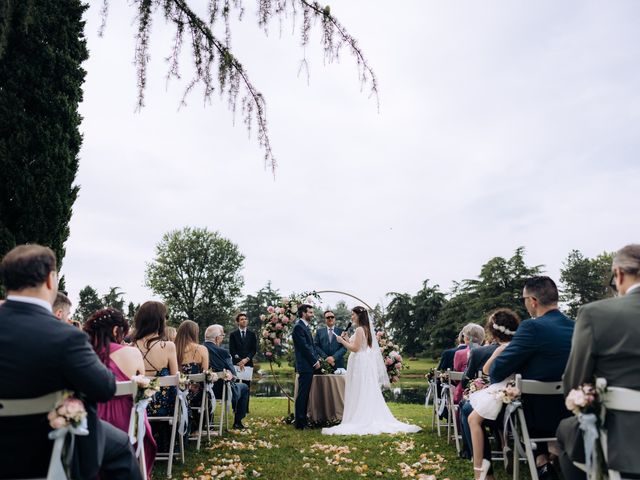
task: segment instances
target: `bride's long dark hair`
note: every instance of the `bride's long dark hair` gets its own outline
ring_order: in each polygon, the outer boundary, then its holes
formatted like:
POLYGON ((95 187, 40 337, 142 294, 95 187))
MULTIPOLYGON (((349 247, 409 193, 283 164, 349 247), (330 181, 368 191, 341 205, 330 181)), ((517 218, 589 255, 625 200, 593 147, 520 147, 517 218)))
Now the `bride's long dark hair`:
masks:
POLYGON ((371 347, 372 345, 372 336, 370 322, 367 310, 361 306, 357 306, 352 309, 352 312, 356 314, 358 319, 358 326, 362 327, 365 333, 367 341, 368 346, 371 347))

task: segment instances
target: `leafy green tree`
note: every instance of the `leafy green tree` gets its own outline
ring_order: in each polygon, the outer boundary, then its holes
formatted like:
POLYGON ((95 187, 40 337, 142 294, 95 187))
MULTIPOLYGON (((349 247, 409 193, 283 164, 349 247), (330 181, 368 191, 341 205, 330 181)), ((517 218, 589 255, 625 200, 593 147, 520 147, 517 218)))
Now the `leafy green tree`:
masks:
POLYGON ((73 318, 78 321, 83 322, 94 312, 103 308, 103 303, 96 290, 88 285, 79 292, 79 301, 74 313, 73 318))
POLYGON ((110 307, 119 310, 124 313, 124 307, 125 303, 124 296, 124 292, 121 291, 120 287, 110 287, 109 292, 102 297, 102 302, 103 308, 110 307))
POLYGON ((247 314, 250 329, 259 334, 262 324, 260 319, 260 315, 265 313, 268 306, 273 305, 277 305, 282 297, 278 291, 273 289, 270 281, 254 295, 247 295, 239 305, 239 310, 247 314))
POLYGON ((140 306, 140 304, 134 304, 133 302, 129 302, 127 308, 127 318, 128 318, 130 322, 132 322, 134 318, 136 313, 140 306))
POLYGON ((78 153, 81 145, 79 103, 82 99, 82 84, 86 75, 80 64, 88 57, 83 31, 84 25, 82 16, 87 7, 81 0, 67 0, 59 2, 39 2, 16 0, 4 0, 0 5, 0 170, 2 177, 0 184, 0 258, 15 245, 29 242, 47 245, 55 251, 60 267, 65 253, 64 245, 69 235, 69 223, 79 188, 73 184, 78 166, 78 153))
POLYGON ((567 314, 574 318, 577 314, 579 307, 587 303, 612 296, 613 293, 608 286, 611 274, 611 268, 613 257, 613 253, 604 252, 593 259, 586 257, 578 250, 572 250, 562 264, 560 280, 563 286, 562 301, 567 303, 567 314))
POLYGON ((163 298, 170 311, 170 317, 174 323, 189 319, 197 322, 203 331, 210 323, 228 323, 244 282, 240 273, 245 259, 236 245, 216 232, 211 232, 205 228, 196 228, 186 227, 181 230, 174 230, 165 234, 157 246, 155 259, 146 267, 146 285, 156 294, 163 298))
POLYGON ((413 322, 414 308, 413 300, 411 295, 407 293, 390 292, 386 295, 392 297, 392 299, 388 306, 386 315, 387 333, 388 337, 401 345, 405 349, 405 353, 410 355, 414 353, 406 349, 407 341, 411 327, 413 322))

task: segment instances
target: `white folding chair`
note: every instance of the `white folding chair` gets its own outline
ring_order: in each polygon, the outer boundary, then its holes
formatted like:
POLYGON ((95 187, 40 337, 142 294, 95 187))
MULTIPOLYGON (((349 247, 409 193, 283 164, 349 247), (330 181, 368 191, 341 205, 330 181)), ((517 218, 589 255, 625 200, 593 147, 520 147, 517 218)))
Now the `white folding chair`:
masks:
MULTIPOLYGON (((608 386, 604 398, 604 404, 605 410, 611 410, 640 413, 640 391, 626 388, 608 386)), ((603 427, 600 431, 600 441, 606 462, 608 460, 607 432, 603 427)), ((619 471, 609 469, 608 474, 609 480, 623 480, 619 471)), ((604 425, 604 417, 602 420, 604 425)))
MULTIPOLYGON (((438 417, 439 395, 438 394, 438 384, 439 372, 435 370, 433 379, 428 382, 428 388, 427 393, 425 399, 425 408, 428 408, 430 401, 431 401, 433 407, 432 410, 432 432, 436 427, 436 420, 438 417)), ((440 421, 437 422, 438 435, 440 435, 440 421)))
MULTIPOLYGON (((229 431, 229 412, 231 405, 232 394, 230 382, 223 382, 222 394, 220 399, 216 398, 211 398, 210 400, 213 406, 213 415, 214 419, 210 424, 209 428, 217 432, 219 436, 223 436, 223 430, 229 431), (218 406, 220 407, 219 415, 217 414, 218 406), (216 418, 218 419, 216 424, 216 418)), ((216 372, 221 380, 224 376, 224 372, 216 372)))
POLYGON ((452 437, 455 441, 455 444, 458 455, 461 451, 461 436, 458 431, 457 420, 458 405, 454 403, 454 390, 456 386, 451 382, 458 382, 462 381, 464 374, 463 372, 456 372, 449 369, 447 370, 448 378, 447 382, 448 386, 446 394, 447 416, 447 443, 450 443, 452 437), (453 428, 453 435, 451 435, 451 431, 453 428))
MULTIPOLYGON (((28 415, 47 414, 55 408, 57 402, 62 398, 63 392, 57 391, 40 397, 24 399, 0 399, 0 417, 15 417, 28 415)), ((67 477, 63 470, 55 468, 63 462, 64 448, 53 448, 46 480, 66 480, 67 477)), ((63 447, 65 443, 64 437, 62 441, 58 440, 63 447)))
MULTIPOLYGON (((539 480, 537 472, 535 458, 533 454, 532 443, 547 443, 557 441, 557 437, 550 437, 532 438, 530 437, 522 405, 522 400, 520 400, 520 404, 516 410, 515 427, 512 432, 514 437, 513 460, 513 480, 519 479, 519 462, 521 458, 519 454, 520 449, 519 445, 524 444, 525 456, 522 460, 528 462, 531 478, 531 480, 539 480)), ((521 374, 517 374, 515 380, 516 386, 523 395, 563 395, 563 389, 562 382, 544 382, 532 380, 523 380, 521 374)))
MULTIPOLYGON (((133 381, 122 381, 116 382, 116 392, 114 397, 131 396, 133 403, 130 418, 128 433, 129 438, 132 444, 134 444, 134 438, 137 441, 135 433, 136 426, 138 423, 138 413, 136 408, 135 399, 138 387, 137 382, 133 381)), ((147 479, 146 460, 144 449, 143 446, 140 448, 135 448, 139 466, 143 479, 147 479)))
POLYGON ((155 461, 164 460, 168 460, 167 471, 167 476, 171 478, 174 457, 180 457, 182 463, 184 463, 184 438, 181 434, 178 439, 180 452, 175 452, 175 445, 177 429, 182 416, 180 405, 180 401, 178 397, 179 383, 179 374, 174 375, 159 377, 159 381, 160 387, 176 387, 176 394, 173 415, 169 416, 148 416, 148 420, 153 423, 160 422, 167 422, 171 427, 171 431, 169 447, 169 452, 157 452, 155 461))
POLYGON ((210 433, 211 428, 210 421, 209 405, 212 405, 216 398, 210 398, 210 394, 206 386, 206 373, 200 373, 198 374, 192 374, 188 375, 189 381, 196 383, 202 383, 202 396, 200 406, 189 405, 191 410, 198 412, 199 416, 197 437, 196 442, 196 450, 199 451, 201 447, 201 442, 203 434, 203 424, 206 420, 206 425, 207 439, 210 440, 210 433))

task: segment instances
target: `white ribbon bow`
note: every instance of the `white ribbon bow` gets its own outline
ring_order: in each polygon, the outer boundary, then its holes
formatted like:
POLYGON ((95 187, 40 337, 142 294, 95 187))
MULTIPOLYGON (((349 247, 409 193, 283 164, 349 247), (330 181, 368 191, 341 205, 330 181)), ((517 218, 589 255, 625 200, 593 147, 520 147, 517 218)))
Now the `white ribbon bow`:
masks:
POLYGON ((208 394, 210 399, 209 404, 209 416, 213 415, 214 411, 214 407, 216 398, 213 389, 213 383, 205 382, 204 387, 205 385, 205 389, 208 394))
POLYGON ((188 425, 188 412, 187 393, 179 388, 177 388, 177 398, 180 403, 180 407, 181 411, 180 414, 180 418, 178 427, 178 431, 180 435, 184 435, 186 433, 188 425))
POLYGON ((74 449, 74 435, 85 436, 89 434, 86 417, 84 418, 77 427, 71 425, 57 429, 52 430, 48 435, 49 439, 54 440, 53 450, 47 476, 47 480, 54 480, 67 479, 67 468, 69 468, 74 449), (67 434, 71 435, 71 441, 66 452, 64 464, 62 458, 62 454, 67 434))
POLYGON ((586 469, 589 480, 598 478, 598 466, 597 443, 599 436, 599 432, 597 426, 597 418, 595 414, 590 413, 588 414, 582 414, 578 415, 579 426, 583 433, 583 438, 584 444, 586 469))
POLYGON ((437 387, 435 381, 431 380, 430 382, 429 380, 429 386, 425 399, 425 407, 428 407, 430 398, 435 403, 435 390, 437 387))
POLYGON ((444 383, 442 384, 441 385, 441 391, 440 404, 438 410, 438 416, 442 416, 447 405, 447 401, 448 393, 450 389, 450 385, 448 383, 444 383))
POLYGON ((513 415, 522 405, 519 400, 514 400, 506 406, 504 415, 503 432, 503 436, 506 442, 508 438, 509 429, 513 432, 514 444, 519 456, 526 457, 526 454, 524 450, 520 441, 518 441, 518 436, 516 428, 513 419, 513 415))
MULTIPOLYGON (((135 409, 137 420, 137 437, 133 440, 137 442, 136 453, 136 457, 139 457, 142 451, 143 447, 144 439, 146 434, 145 417, 147 407, 150 402, 151 398, 146 398, 141 400, 135 405, 135 409)), ((130 440, 132 440, 131 435, 130 436, 130 440)))

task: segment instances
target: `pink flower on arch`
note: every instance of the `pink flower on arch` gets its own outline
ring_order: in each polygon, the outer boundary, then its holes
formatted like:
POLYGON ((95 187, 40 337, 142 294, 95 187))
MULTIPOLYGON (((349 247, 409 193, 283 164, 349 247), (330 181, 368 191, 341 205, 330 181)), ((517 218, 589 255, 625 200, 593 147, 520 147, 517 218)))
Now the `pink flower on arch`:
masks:
POLYGON ((266 358, 267 357, 271 357, 273 355, 272 352, 268 351, 265 353, 266 358))
POLYGON ((273 313, 275 312, 275 308, 272 306, 268 306, 267 310, 269 313, 273 313))
POLYGON ((278 330, 282 330, 283 328, 283 324, 279 323, 276 325, 276 329, 278 330))
POLYGON ((275 338, 277 339, 274 339, 273 343, 275 344, 273 345, 281 345, 281 339, 279 338, 275 338))
POLYGON ((263 336, 264 338, 268 338, 269 336, 269 332, 266 330, 263 331, 263 336))

